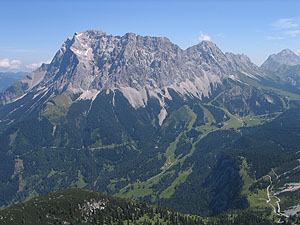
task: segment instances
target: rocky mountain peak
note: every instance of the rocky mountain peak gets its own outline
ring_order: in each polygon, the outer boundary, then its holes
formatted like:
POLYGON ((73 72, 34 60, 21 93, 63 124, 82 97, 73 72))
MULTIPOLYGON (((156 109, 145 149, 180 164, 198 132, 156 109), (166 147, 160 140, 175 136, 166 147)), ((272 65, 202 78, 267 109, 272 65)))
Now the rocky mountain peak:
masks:
POLYGON ((220 50, 215 43, 214 43, 210 41, 206 41, 204 40, 200 42, 197 46, 201 47, 203 50, 207 51, 211 50, 220 51, 220 50))
POLYGON ((246 73, 247 75, 251 77, 256 77, 253 75, 259 74, 260 72, 259 67, 253 63, 251 61, 249 57, 244 54, 240 54, 226 53, 225 55, 227 59, 229 62, 231 69, 237 72, 238 71, 246 73))
POLYGON ((275 71, 279 69, 282 65, 292 66, 299 65, 300 63, 300 58, 294 52, 289 49, 285 49, 283 50, 277 54, 273 54, 269 56, 267 60, 262 64, 261 68, 268 70, 275 71))
POLYGON ((297 56, 292 50, 288 49, 284 49, 276 55, 279 57, 293 57, 293 59, 296 55, 297 56))
POLYGON ((186 51, 187 53, 192 52, 194 51, 200 53, 204 53, 208 55, 210 55, 222 57, 224 56, 224 53, 220 50, 216 44, 210 41, 202 41, 198 44, 188 48, 186 51))
POLYGON ((185 50, 186 57, 187 57, 189 62, 191 63, 195 63, 203 68, 204 71, 209 72, 210 72, 217 75, 222 78, 227 75, 231 73, 230 69, 227 63, 227 60, 224 54, 217 46, 217 45, 209 41, 203 41, 198 44, 191 47, 185 50))

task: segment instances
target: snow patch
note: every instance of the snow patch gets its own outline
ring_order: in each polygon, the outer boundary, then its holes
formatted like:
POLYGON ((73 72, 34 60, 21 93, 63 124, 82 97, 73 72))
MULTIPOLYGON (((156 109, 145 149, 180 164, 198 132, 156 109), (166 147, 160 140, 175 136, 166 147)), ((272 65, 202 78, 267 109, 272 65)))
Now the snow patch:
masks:
POLYGON ((83 35, 82 31, 81 33, 75 32, 76 37, 78 38, 83 35))
POLYGON ((80 33, 76 35, 75 36, 74 42, 70 48, 81 60, 82 62, 87 63, 93 59, 93 50, 91 46, 89 45, 91 44, 89 39, 90 38, 85 35, 87 34, 83 35, 83 33, 80 33))
POLYGON ((227 77, 231 79, 234 81, 242 82, 234 75, 232 74, 227 77))

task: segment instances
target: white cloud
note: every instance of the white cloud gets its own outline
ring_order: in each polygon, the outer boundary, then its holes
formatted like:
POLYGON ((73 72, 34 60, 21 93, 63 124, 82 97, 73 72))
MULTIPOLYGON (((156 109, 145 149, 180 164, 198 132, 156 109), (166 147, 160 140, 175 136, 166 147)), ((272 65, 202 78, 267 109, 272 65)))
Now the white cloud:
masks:
POLYGON ((291 37, 295 37, 299 35, 300 34, 300 30, 287 30, 289 31, 284 31, 284 34, 291 37))
POLYGON ((266 39, 269 40, 281 40, 286 39, 284 37, 280 36, 267 36, 266 39))
POLYGON ((15 70, 19 69, 22 64, 23 63, 19 60, 10 60, 6 58, 1 60, 0 61, 0 67, 3 68, 9 69, 11 70, 15 70))
POLYGON ((278 20, 272 25, 276 28, 281 29, 286 29, 295 28, 300 26, 300 21, 298 19, 290 18, 282 18, 278 20))
POLYGON ((201 32, 199 37, 198 38, 199 41, 211 41, 211 37, 209 35, 205 34, 202 32, 201 32))
POLYGON ((18 64, 18 65, 22 63, 20 60, 12 60, 11 59, 10 64, 14 65, 18 64))
POLYGON ((298 49, 297 51, 296 49, 296 53, 299 57, 300 55, 300 49, 298 49))
POLYGON ((0 70, 3 71, 31 71, 38 68, 39 67, 44 63, 50 64, 48 63, 52 62, 49 60, 45 62, 41 62, 26 64, 25 65, 22 61, 14 59, 11 60, 7 58, 3 58, 5 59, 0 59, 0 70))
POLYGON ((0 60, 0 67, 7 68, 10 66, 10 62, 9 59, 5 58, 5 59, 0 60))
POLYGON ((21 68, 22 62, 19 60, 11 60, 10 63, 10 69, 15 70, 17 70, 21 68))
POLYGON ((267 40, 280 40, 297 37, 298 36, 300 35, 300 19, 298 18, 283 18, 279 19, 272 24, 273 29, 272 30, 272 34, 266 37, 267 40))

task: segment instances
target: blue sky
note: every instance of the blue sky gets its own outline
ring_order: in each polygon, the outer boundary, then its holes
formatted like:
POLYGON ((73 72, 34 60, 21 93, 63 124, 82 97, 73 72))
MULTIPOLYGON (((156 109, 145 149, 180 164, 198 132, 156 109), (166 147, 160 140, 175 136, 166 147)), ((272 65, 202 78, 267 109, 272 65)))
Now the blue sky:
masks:
POLYGON ((161 36, 166 36, 174 43, 184 49, 198 43, 203 39, 215 42, 224 52, 243 53, 249 56, 253 62, 259 65, 272 53, 276 53, 285 48, 289 48, 295 52, 300 51, 300 0, 254 0, 250 1, 236 0, 171 0, 126 0, 97 0, 0 0, 0 70, 30 70, 35 68, 42 62, 49 62, 66 39, 75 33, 91 29, 101 30, 114 35, 123 35, 128 32, 133 32, 140 35, 161 36))

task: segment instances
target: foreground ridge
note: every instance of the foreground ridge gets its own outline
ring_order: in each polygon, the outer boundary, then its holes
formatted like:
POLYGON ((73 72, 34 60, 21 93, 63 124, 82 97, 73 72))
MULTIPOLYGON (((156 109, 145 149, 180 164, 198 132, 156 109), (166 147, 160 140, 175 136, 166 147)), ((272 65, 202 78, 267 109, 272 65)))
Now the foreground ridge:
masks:
POLYGON ((202 218, 198 216, 183 214, 158 206, 151 206, 140 202, 127 200, 119 198, 111 197, 92 191, 80 189, 68 189, 35 198, 27 202, 14 205, 0 211, 0 223, 5 225, 14 224, 104 224, 145 224, 149 225, 156 224, 184 225, 203 224, 213 224, 217 225, 222 224, 226 225, 233 224, 250 224, 254 225, 259 224, 272 224, 271 222, 250 212, 244 214, 244 216, 238 212, 234 212, 237 218, 231 219, 224 215, 218 218, 202 218), (249 223, 243 223, 248 219, 249 223))

